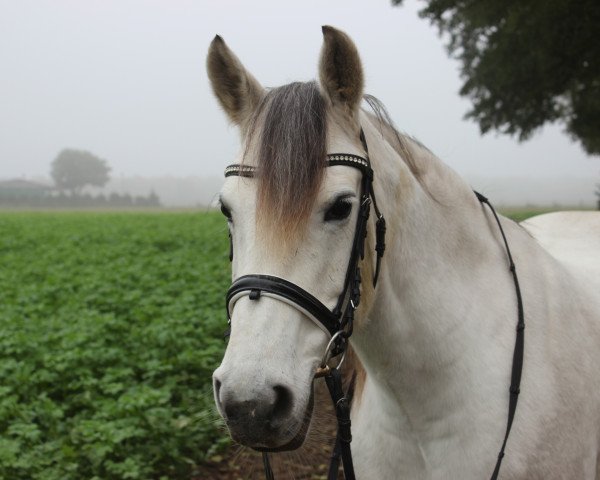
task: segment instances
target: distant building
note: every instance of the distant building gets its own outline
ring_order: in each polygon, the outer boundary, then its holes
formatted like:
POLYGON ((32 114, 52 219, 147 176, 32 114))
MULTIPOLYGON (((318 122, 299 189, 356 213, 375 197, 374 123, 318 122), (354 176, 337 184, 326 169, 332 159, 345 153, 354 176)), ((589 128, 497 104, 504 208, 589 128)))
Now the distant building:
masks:
POLYGON ((24 197, 30 198, 39 197, 43 197, 54 191, 54 187, 40 183, 27 180, 17 179, 0 181, 0 197, 11 197, 9 198, 24 197))

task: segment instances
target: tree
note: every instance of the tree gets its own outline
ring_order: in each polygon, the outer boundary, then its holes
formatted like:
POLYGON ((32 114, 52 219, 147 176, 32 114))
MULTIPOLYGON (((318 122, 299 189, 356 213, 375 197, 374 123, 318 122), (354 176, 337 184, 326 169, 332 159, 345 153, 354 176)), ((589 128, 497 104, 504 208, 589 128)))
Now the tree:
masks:
MULTIPOLYGON (((562 122, 570 136, 581 143, 587 154, 600 155, 600 34, 600 2, 596 0, 477 0, 424 0, 427 4, 419 13, 437 26, 441 34, 448 34, 448 52, 462 62, 461 75, 464 81, 460 94, 471 99, 473 107, 465 116, 478 122, 482 133, 495 129, 506 134, 517 135, 520 141, 527 139, 545 123, 562 122)), ((403 0, 391 0, 395 5, 401 4, 403 0)))
POLYGON ((51 164, 51 175, 55 183, 58 188, 71 191, 71 193, 78 193, 84 186, 89 185, 101 187, 105 185, 110 178, 109 176, 110 168, 105 161, 86 151, 70 149, 64 149, 58 155, 51 164))

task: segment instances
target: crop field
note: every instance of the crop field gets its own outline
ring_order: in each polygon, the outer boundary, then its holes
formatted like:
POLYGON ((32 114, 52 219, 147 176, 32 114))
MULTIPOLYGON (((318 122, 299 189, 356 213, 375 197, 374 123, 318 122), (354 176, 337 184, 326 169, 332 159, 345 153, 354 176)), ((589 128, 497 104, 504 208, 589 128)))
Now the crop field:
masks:
POLYGON ((0 480, 78 480, 151 479, 188 480, 194 476, 195 466, 212 457, 228 444, 214 412, 210 375, 219 362, 225 346, 223 335, 225 328, 224 295, 229 283, 228 243, 225 223, 219 213, 0 212, 0 480))
POLYGON ((0 480, 189 479, 195 465, 211 455, 225 441, 214 414, 210 380, 224 349, 223 333, 226 327, 223 296, 229 282, 228 245, 225 222, 217 213, 0 213, 0 480))

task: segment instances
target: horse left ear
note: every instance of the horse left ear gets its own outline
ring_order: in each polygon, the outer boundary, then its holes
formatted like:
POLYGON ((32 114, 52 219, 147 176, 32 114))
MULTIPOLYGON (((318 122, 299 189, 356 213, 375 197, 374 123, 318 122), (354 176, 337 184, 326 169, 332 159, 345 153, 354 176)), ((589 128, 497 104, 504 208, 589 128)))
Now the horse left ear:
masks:
POLYGON ((357 110, 363 96, 363 73, 361 61, 356 47, 350 37, 343 32, 330 26, 323 26, 324 43, 322 49, 319 68, 319 76, 321 85, 334 105, 346 105, 352 114, 357 110))
POLYGON ((207 58, 207 71, 214 92, 219 102, 232 122, 240 127, 244 128, 264 95, 264 90, 260 84, 244 67, 238 58, 228 47, 222 38, 218 34, 211 43, 207 58))

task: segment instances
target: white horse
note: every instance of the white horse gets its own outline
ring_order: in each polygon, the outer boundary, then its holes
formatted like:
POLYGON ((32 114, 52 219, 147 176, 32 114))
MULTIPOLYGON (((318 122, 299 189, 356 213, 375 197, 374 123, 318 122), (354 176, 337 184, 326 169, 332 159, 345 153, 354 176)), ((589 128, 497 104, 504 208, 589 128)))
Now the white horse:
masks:
MULTIPOLYGON (((357 479, 489 479, 506 430, 511 368, 517 319, 517 300, 501 235, 490 211, 478 201, 468 184, 418 142, 398 134, 388 122, 361 109, 364 76, 356 47, 343 32, 324 26, 324 43, 319 66, 319 83, 293 84, 266 91, 244 67, 219 36, 211 44, 207 62, 209 77, 220 104, 242 133, 242 151, 237 162, 258 168, 258 178, 227 177, 221 193, 222 209, 228 218, 234 253, 232 276, 261 273, 283 277, 307 290, 331 308, 341 291, 355 229, 361 172, 345 166, 322 167, 326 153, 341 152, 366 156, 358 136, 361 126, 367 138, 377 200, 388 221, 387 249, 376 289, 364 279, 351 344, 364 370, 352 406, 353 452, 357 479)), ((501 217, 519 275, 527 324, 521 394, 499 478, 506 479, 600 479, 600 214, 564 214, 526 221, 528 229, 501 217), (557 232, 566 239, 552 242, 557 232)), ((296 308, 268 296, 255 303, 246 297, 237 301, 231 320, 231 336, 222 364, 214 373, 215 399, 233 437, 244 445, 260 449, 291 449, 302 443, 310 420, 313 377, 329 337, 296 308)), ((373 272, 373 223, 369 223, 366 255, 361 267, 366 280, 373 272)))

